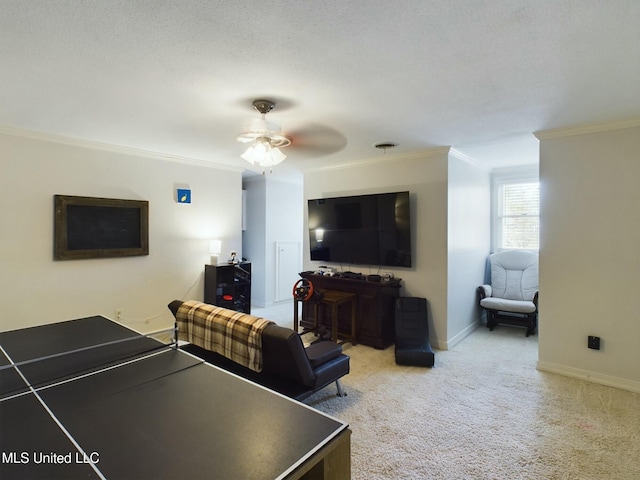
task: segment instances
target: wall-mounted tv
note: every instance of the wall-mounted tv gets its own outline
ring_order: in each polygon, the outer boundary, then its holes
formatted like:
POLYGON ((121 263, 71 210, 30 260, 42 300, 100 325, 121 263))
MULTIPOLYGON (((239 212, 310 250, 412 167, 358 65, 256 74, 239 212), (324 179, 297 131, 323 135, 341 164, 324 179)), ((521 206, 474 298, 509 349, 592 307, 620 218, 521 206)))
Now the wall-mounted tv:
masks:
POLYGON ((410 267, 412 263, 410 195, 408 191, 401 192, 314 199, 308 200, 308 218, 310 258, 315 261, 368 265, 410 267))
POLYGON ((74 196, 54 195, 54 259, 60 260, 136 256, 149 255, 148 222, 149 207, 147 201, 74 196))

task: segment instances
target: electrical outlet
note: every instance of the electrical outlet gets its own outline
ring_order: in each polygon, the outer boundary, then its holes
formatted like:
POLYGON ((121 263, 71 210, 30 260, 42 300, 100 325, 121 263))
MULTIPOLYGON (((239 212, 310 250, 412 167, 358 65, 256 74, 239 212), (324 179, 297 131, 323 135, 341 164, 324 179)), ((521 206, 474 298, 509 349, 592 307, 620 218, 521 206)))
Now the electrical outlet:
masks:
POLYGON ((118 321, 122 321, 123 317, 123 310, 121 309, 116 309, 115 312, 115 319, 118 321))
POLYGON ((588 348, 596 350, 600 350, 600 337, 594 336, 588 336, 588 348))

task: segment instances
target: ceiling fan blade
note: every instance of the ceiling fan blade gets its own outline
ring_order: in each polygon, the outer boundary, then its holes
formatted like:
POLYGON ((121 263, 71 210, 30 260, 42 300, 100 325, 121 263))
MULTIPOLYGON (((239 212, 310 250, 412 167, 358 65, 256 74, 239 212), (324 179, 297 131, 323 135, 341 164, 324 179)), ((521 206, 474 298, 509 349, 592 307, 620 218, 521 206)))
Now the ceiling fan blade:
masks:
POLYGON ((291 141, 291 145, 286 149, 297 156, 312 157, 326 156, 337 152, 346 147, 347 143, 346 137, 336 130, 332 128, 318 124, 308 123, 302 127, 293 131, 285 132, 285 134, 291 141))

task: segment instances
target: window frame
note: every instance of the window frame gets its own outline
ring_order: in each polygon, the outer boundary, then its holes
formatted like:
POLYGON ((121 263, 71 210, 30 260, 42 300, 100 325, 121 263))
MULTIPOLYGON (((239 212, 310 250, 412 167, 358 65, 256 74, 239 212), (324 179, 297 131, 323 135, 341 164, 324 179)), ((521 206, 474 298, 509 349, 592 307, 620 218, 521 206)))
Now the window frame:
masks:
MULTIPOLYGON (((539 177, 539 167, 537 164, 505 169, 497 169, 492 172, 491 195, 492 199, 491 210, 491 246, 492 252, 496 252, 508 250, 522 250, 535 252, 539 252, 539 238, 538 241, 538 248, 534 249, 526 249, 507 247, 503 247, 502 242, 503 239, 501 207, 501 199, 502 187, 509 184, 532 183, 540 184, 539 177)), ((538 228, 540 228, 540 214, 538 210, 538 228)))

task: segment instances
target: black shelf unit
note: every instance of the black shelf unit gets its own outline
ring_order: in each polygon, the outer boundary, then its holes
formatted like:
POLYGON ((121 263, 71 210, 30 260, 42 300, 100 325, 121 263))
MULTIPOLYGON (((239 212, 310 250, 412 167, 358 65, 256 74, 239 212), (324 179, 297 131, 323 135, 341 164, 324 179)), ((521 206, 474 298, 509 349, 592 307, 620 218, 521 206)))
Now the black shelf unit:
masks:
POLYGON ((204 302, 245 313, 250 314, 251 302, 251 263, 247 262, 236 264, 212 265, 205 265, 204 298, 204 302))

